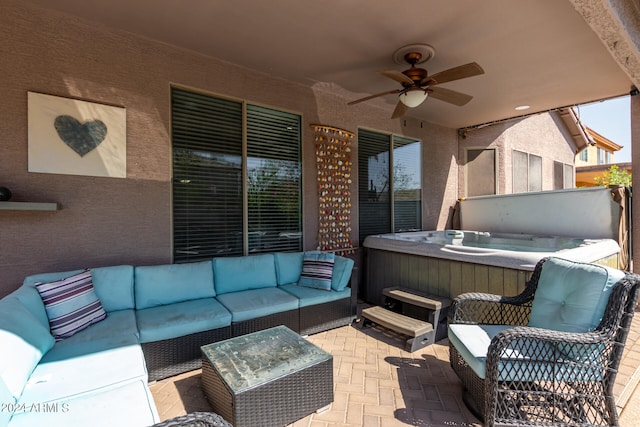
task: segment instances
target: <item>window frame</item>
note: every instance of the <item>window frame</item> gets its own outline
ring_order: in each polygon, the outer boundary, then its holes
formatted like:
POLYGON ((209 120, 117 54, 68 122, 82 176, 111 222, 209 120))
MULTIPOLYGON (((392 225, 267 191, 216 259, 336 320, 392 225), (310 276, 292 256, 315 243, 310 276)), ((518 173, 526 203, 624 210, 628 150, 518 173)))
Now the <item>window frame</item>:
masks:
MULTIPOLYGON (((362 228, 363 207, 362 202, 363 198, 367 196, 369 192, 363 189, 363 184, 369 189, 369 175, 363 180, 362 174, 364 169, 360 167, 361 158, 359 157, 365 152, 361 148, 363 132, 375 135, 378 138, 386 138, 388 157, 388 168, 386 171, 388 182, 388 195, 389 203, 384 205, 388 208, 389 222, 389 230, 384 232, 390 233, 397 232, 396 216, 395 212, 396 208, 395 193, 395 175, 396 167, 395 163, 394 150, 403 147, 396 147, 395 143, 396 139, 401 139, 420 143, 419 167, 418 169, 420 174, 419 181, 420 185, 419 189, 420 201, 419 215, 416 219, 418 228, 422 230, 422 221, 424 184, 422 171, 423 165, 423 155, 424 145, 421 139, 363 127, 359 127, 357 135, 358 147, 358 178, 359 194, 358 198, 359 210, 358 217, 359 227, 358 238, 361 244, 366 236, 362 232, 362 228)), ((367 175, 371 171, 367 167, 367 175)))
MULTIPOLYGON (((297 165, 299 172, 298 177, 299 181, 297 193, 299 234, 298 246, 295 250, 302 251, 304 239, 304 179, 303 156, 302 150, 304 139, 302 124, 304 119, 302 114, 298 112, 263 104, 244 99, 240 99, 181 85, 170 84, 170 112, 172 120, 170 137, 171 163, 171 251, 173 263, 190 262, 211 258, 207 255, 200 257, 195 256, 185 259, 176 256, 175 239, 176 239, 175 230, 176 225, 174 216, 175 204, 174 196, 176 181, 174 166, 175 157, 173 116, 174 112, 173 102, 174 90, 186 92, 228 102, 236 103, 241 105, 241 137, 240 162, 241 176, 240 189, 242 200, 242 241, 240 249, 241 255, 247 255, 254 252, 250 251, 249 189, 249 147, 248 110, 251 106, 297 117, 298 132, 297 139, 297 165)), ((238 254, 231 254, 232 257, 238 254)))

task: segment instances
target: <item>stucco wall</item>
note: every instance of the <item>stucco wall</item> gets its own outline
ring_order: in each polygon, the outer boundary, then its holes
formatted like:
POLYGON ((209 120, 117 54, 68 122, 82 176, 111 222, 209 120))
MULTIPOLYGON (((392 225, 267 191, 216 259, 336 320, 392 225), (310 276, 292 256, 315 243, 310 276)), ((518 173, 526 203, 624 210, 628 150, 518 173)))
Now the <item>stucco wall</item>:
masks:
POLYGON ((553 176, 554 160, 568 164, 573 164, 575 156, 575 149, 568 131, 556 112, 538 114, 519 119, 506 121, 483 127, 468 130, 459 136, 459 149, 458 158, 460 162, 459 179, 459 191, 460 197, 467 197, 465 185, 466 180, 465 153, 467 149, 488 148, 496 149, 498 162, 497 171, 497 194, 509 194, 513 192, 512 150, 517 150, 542 157, 542 190, 554 190, 553 176))
MULTIPOLYGON (((0 297, 18 287, 26 274, 124 263, 137 265, 172 262, 171 181, 170 85, 175 84, 299 113, 303 118, 303 153, 304 249, 315 248, 317 229, 316 170, 311 123, 318 123, 356 131, 359 126, 420 138, 423 142, 424 228, 443 228, 457 196, 457 131, 414 120, 389 120, 392 108, 369 103, 348 107, 345 99, 327 91, 320 84, 312 88, 294 84, 217 60, 75 18, 31 7, 19 1, 3 0, 0 6, 1 93, 0 112, 0 185, 12 189, 14 201, 59 202, 63 208, 56 212, 34 212, 0 211, 0 297), (27 173, 27 91, 76 98, 126 107, 127 120, 127 178, 123 179, 27 173)), ((353 236, 358 236, 357 178, 352 185, 353 236)), ((357 157, 357 143, 352 154, 357 157)))

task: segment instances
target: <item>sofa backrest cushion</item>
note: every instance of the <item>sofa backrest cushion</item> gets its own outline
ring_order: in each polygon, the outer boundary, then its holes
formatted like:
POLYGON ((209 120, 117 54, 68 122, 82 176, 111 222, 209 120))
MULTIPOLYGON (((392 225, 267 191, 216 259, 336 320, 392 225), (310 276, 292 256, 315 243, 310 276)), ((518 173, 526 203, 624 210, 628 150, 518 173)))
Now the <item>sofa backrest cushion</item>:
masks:
POLYGON ((14 398, 19 398, 30 375, 39 362, 43 355, 53 347, 55 340, 48 330, 30 313, 28 309, 15 298, 10 296, 0 300, 0 353, 0 378, 14 398))
POLYGON ((337 291, 343 291, 348 285, 351 277, 354 264, 354 260, 345 257, 339 256, 335 256, 332 280, 331 285, 332 290, 337 291))
POLYGON ((279 286, 297 283, 299 280, 303 265, 303 260, 304 252, 292 252, 288 253, 274 253, 277 278, 277 283, 279 286))
POLYGON ((135 303, 137 309, 142 309, 179 302, 204 298, 215 297, 214 282, 211 260, 193 263, 146 266, 135 267, 135 303))
POLYGON ((134 267, 130 265, 113 266, 94 268, 90 269, 92 274, 95 291, 101 301, 105 311, 109 312, 135 308, 134 295, 134 267))
MULTIPOLYGON (((127 265, 91 268, 94 289, 103 306, 104 310, 107 312, 134 308, 134 293, 133 284, 134 270, 133 266, 127 265)), ((23 284, 31 286, 38 282, 51 282, 75 275, 84 270, 74 270, 72 271, 45 273, 29 276, 25 278, 23 284)))
POLYGON ((40 324, 47 329, 49 328, 49 323, 43 302, 38 291, 33 284, 23 284, 22 286, 10 294, 10 296, 15 298, 20 301, 35 318, 39 320, 40 324))
POLYGON ((274 257, 273 253, 256 255, 236 257, 225 257, 213 259, 213 264, 216 294, 222 294, 247 290, 264 288, 277 286, 276 271, 274 257))
POLYGON ((572 261, 550 256, 543 265, 533 302, 530 317, 529 326, 553 330, 578 333, 592 331, 598 326, 603 317, 608 300, 615 283, 624 277, 624 272, 599 265, 572 261))

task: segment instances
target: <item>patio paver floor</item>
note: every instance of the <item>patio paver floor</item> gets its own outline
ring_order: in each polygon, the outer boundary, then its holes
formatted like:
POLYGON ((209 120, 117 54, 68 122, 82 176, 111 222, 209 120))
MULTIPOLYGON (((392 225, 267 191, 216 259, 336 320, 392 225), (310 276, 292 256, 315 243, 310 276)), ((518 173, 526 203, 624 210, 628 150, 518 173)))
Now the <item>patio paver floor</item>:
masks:
MULTIPOLYGON (((334 401, 330 408, 320 413, 310 415, 291 425, 296 427, 361 426, 381 427, 414 425, 423 426, 480 426, 480 422, 467 410, 461 398, 462 390, 461 383, 450 367, 448 359, 448 341, 444 340, 412 353, 404 351, 404 338, 383 328, 372 327, 361 330, 354 326, 347 326, 309 336, 308 340, 334 356, 334 401)), ((200 388, 201 370, 196 370, 151 384, 150 388, 156 403, 161 420, 197 411, 211 411, 210 407, 200 388)), ((635 315, 614 389, 614 394, 619 407, 621 427, 640 426, 639 412, 636 407, 640 404, 640 389, 636 387, 640 378, 640 315, 635 315)))

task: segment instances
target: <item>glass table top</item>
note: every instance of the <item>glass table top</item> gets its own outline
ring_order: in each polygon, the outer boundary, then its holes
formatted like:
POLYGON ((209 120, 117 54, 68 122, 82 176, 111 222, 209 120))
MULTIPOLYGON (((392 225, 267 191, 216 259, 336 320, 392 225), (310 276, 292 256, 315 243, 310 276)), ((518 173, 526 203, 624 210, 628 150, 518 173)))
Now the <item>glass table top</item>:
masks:
POLYGON ((278 326, 266 330, 260 331, 214 343, 201 347, 203 354, 210 362, 231 389, 235 394, 333 358, 330 354, 309 342, 285 326, 278 326))

